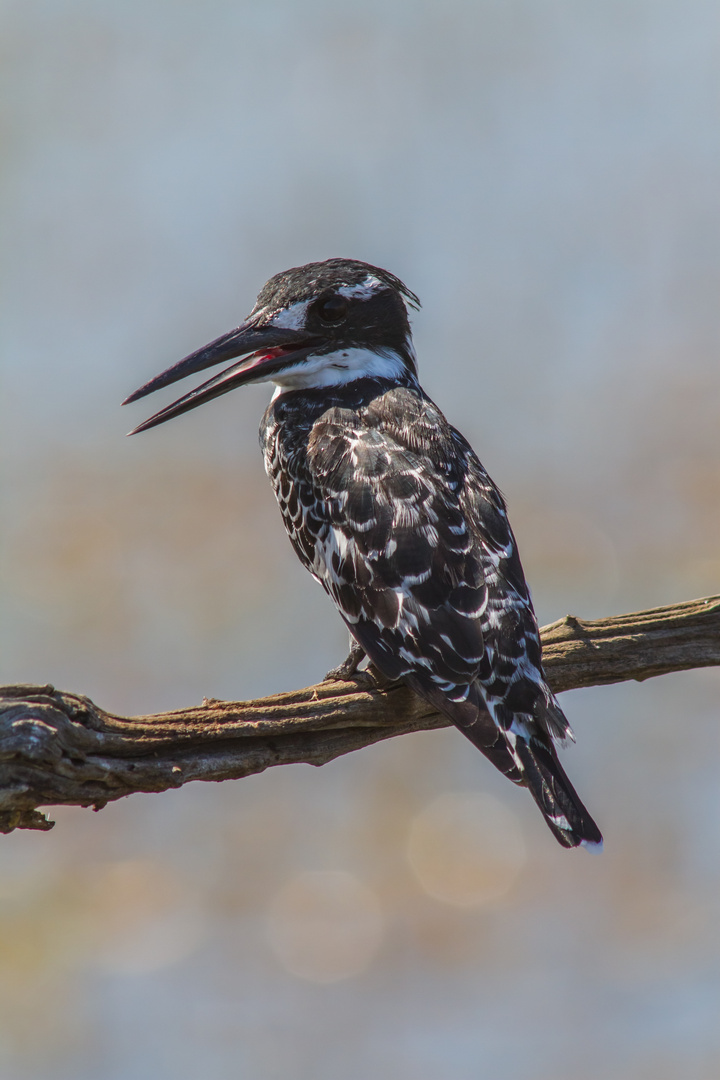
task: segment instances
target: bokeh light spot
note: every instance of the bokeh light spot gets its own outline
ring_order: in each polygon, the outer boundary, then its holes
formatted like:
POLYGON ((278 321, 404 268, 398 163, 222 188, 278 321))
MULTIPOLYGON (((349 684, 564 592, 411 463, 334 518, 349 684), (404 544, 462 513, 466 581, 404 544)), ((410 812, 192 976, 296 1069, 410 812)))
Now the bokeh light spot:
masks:
POLYGON ((268 940, 279 961, 293 975, 316 983, 329 983, 353 977, 365 970, 375 955, 381 940, 383 925, 382 909, 376 895, 352 874, 337 871, 303 872, 288 881, 272 900, 267 921, 268 940))
POLYGON ((475 907, 498 900, 508 892, 526 861, 526 848, 522 832, 515 816, 504 804, 488 794, 462 793, 448 793, 429 803, 413 820, 408 839, 407 856, 412 869, 424 891, 437 900, 463 907, 475 907))

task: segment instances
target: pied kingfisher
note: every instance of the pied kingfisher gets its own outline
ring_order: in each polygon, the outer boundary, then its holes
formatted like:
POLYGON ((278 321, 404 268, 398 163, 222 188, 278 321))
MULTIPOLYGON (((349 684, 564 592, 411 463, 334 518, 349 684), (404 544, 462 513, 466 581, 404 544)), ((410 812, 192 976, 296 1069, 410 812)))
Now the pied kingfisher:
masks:
POLYGON ((270 278, 250 314, 240 326, 180 361, 127 397, 127 403, 219 362, 244 357, 135 428, 135 433, 150 428, 244 384, 270 380, 276 388, 260 427, 260 445, 288 535, 299 559, 334 601, 351 634, 351 655, 329 676, 350 678, 365 655, 388 680, 400 680, 442 712, 512 781, 528 787, 553 834, 564 847, 600 847, 602 837, 559 763, 553 740, 572 738, 571 729, 544 677, 537 622, 502 497, 465 438, 451 426, 419 385, 407 307, 419 308, 418 298, 393 274, 360 261, 338 258, 294 268, 270 278))

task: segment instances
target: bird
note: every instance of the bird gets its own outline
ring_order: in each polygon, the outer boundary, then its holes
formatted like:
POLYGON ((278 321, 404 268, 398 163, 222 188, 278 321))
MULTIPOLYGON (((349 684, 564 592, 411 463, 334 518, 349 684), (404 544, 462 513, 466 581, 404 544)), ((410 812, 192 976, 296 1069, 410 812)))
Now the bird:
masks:
POLYGON ((387 681, 401 681, 445 716, 512 782, 527 787, 555 838, 563 847, 601 850, 603 837, 560 764, 556 746, 575 738, 543 671, 539 629, 504 499, 466 439, 449 422, 420 385, 409 315, 420 308, 419 298, 391 272, 356 259, 333 258, 288 269, 268 279, 248 317, 239 325, 145 383, 122 403, 126 405, 188 376, 229 360, 235 362, 146 420, 128 434, 145 431, 243 385, 269 381, 276 387, 259 429, 265 466, 291 543, 299 559, 334 602, 351 635, 350 655, 328 677, 351 679, 364 659, 387 681))

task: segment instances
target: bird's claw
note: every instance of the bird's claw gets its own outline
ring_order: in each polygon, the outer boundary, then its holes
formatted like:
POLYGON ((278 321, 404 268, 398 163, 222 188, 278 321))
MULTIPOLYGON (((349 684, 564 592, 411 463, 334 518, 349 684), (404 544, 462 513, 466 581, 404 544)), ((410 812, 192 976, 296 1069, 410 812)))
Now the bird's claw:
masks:
POLYGON ((356 642, 352 642, 348 657, 339 665, 327 672, 325 676, 325 681, 337 680, 338 681, 350 681, 366 673, 362 672, 358 673, 358 667, 366 655, 364 650, 356 642))

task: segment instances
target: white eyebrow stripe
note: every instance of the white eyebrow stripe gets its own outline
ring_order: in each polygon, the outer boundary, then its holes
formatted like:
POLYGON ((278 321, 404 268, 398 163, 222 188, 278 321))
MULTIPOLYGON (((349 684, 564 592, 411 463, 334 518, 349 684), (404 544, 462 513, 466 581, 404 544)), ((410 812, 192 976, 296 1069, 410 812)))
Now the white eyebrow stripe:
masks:
POLYGON ((276 315, 272 317, 271 324, 278 327, 289 329, 298 330, 304 327, 306 319, 308 306, 312 302, 309 300, 299 301, 287 308, 282 310, 276 315))
POLYGON ((384 288, 383 284, 378 278, 369 273, 362 282, 356 285, 350 286, 342 286, 336 291, 341 295, 347 298, 368 299, 375 293, 378 288, 384 288))
MULTIPOLYGON (((308 307, 313 302, 314 298, 293 303, 289 308, 283 309, 271 318, 271 323, 276 326, 287 329, 299 330, 304 328, 307 316, 308 307)), ((336 293, 346 298, 365 300, 373 296, 377 290, 385 288, 382 282, 372 274, 368 274, 361 283, 352 286, 348 285, 338 287, 336 293)), ((265 312, 267 307, 255 313, 255 318, 265 312)))

